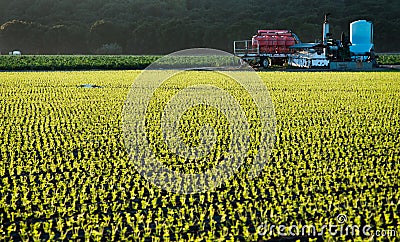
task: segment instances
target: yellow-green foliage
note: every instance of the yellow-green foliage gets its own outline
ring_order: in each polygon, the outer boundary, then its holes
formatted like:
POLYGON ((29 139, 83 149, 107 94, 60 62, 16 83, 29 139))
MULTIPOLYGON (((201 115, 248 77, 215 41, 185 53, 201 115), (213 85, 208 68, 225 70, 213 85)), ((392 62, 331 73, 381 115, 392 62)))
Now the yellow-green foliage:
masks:
MULTIPOLYGON (((122 135, 122 109, 131 85, 140 71, 110 72, 84 72, 0 73, 0 240, 55 240, 85 238, 89 240, 144 240, 151 237, 167 240, 249 240, 266 239, 276 236, 268 233, 264 236, 257 235, 256 228, 263 223, 288 226, 311 224, 318 226, 336 224, 336 215, 345 214, 348 218, 348 224, 361 225, 369 224, 375 229, 398 229, 400 205, 399 179, 400 175, 400 73, 259 73, 270 91, 275 108, 277 122, 276 141, 269 163, 258 178, 251 180, 238 176, 217 189, 196 195, 179 195, 167 193, 150 184, 135 171, 128 160, 122 135), (77 87, 89 83, 104 87, 89 89, 77 87)), ((188 128, 185 139, 198 131, 188 128)), ((190 115, 183 117, 182 123, 189 123, 190 115)), ((224 127, 224 118, 214 127, 224 127)), ((196 75, 208 75, 199 71, 196 75)), ((198 164, 203 169, 206 164, 198 164)))

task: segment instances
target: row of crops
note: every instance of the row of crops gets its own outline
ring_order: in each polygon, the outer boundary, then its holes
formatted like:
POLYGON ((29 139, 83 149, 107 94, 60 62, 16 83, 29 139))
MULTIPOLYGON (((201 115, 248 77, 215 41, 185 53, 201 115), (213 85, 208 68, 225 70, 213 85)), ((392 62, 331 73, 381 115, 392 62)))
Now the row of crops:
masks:
POLYGON ((379 64, 384 65, 400 65, 400 54, 395 55, 385 54, 381 54, 383 55, 379 55, 379 64))
MULTIPOLYGON (((260 74, 271 95, 276 115, 276 140, 270 158, 265 157, 267 164, 258 178, 248 179, 243 170, 217 188, 198 194, 175 194, 160 189, 141 177, 129 159, 123 139, 122 114, 124 103, 133 82, 140 72, 136 71, 101 71, 97 72, 0 72, 0 240, 74 240, 81 239, 97 241, 121 240, 138 241, 205 241, 251 241, 273 239, 283 239, 276 232, 261 234, 256 229, 262 224, 296 226, 312 224, 320 228, 324 225, 337 224, 337 215, 347 215, 347 225, 369 225, 375 230, 392 230, 398 232, 392 237, 374 237, 379 241, 399 241, 400 195, 399 189, 400 165, 400 74, 396 72, 388 73, 287 73, 269 72, 260 74), (104 88, 79 88, 87 82, 104 88)), ((182 137, 189 143, 202 142, 197 136, 200 124, 209 123, 217 132, 216 151, 193 164, 177 159, 168 159, 168 151, 163 150, 161 129, 154 120, 148 128, 149 139, 161 154, 163 163, 172 169, 196 172, 215 166, 226 149, 226 140, 230 134, 226 132, 227 120, 217 111, 204 106, 189 111, 180 119, 182 137)), ((176 76, 169 85, 161 86, 155 94, 161 98, 171 96, 179 90, 199 81, 217 83, 220 77, 204 72, 194 72, 176 76)), ((320 240, 324 239, 361 241, 371 238, 363 234, 335 236, 325 235, 291 237, 286 239, 320 240)), ((248 98, 240 86, 224 82, 225 87, 245 106, 248 98)), ((148 118, 155 120, 160 111, 156 103, 151 103, 148 118)), ((251 138, 258 133, 252 125, 251 138)), ((250 154, 257 146, 250 145, 250 154)), ((140 96, 143 90, 133 90, 140 96)), ((147 148, 138 146, 138 151, 147 148)))
POLYGON ((67 70, 137 70, 144 69, 159 58, 158 56, 94 56, 67 55, 53 56, 35 55, 29 56, 12 56, 0 55, 0 70, 67 70))
MULTIPOLYGON (((100 70, 140 70, 145 68, 160 58, 159 56, 99 56, 62 56, 64 55, 56 56, 43 56, 39 55, 35 56, 14 56, 0 55, 0 71, 24 70, 100 70)), ((379 64, 386 65, 400 65, 400 55, 381 55, 378 60, 379 64)), ((167 65, 172 63, 163 63, 167 65)))

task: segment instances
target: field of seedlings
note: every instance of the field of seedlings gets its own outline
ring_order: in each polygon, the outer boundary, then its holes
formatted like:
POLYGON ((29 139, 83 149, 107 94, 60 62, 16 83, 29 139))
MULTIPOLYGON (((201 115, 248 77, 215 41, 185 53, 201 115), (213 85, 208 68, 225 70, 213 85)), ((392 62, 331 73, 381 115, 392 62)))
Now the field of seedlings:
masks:
MULTIPOLYGON (((187 194, 175 194, 156 187, 141 176, 129 159, 123 133, 123 108, 130 89, 140 71, 100 71, 96 72, 0 72, 0 241, 74 240, 101 241, 119 240, 140 241, 251 241, 295 239, 303 241, 342 240, 359 241, 373 239, 380 241, 400 241, 400 72, 295 73, 275 72, 258 73, 268 89, 274 105, 276 120, 276 138, 270 157, 265 157, 266 164, 259 177, 248 179, 245 168, 216 188, 201 193, 187 194), (279 234, 277 226, 315 226, 318 232, 326 225, 370 226, 366 234, 361 229, 352 234, 311 233, 279 234)), ((182 128, 178 132, 186 143, 195 146, 204 141, 199 136, 202 125, 207 124, 214 129, 217 139, 211 152, 194 163, 175 156, 163 143, 163 135, 158 118, 166 101, 177 92, 202 80, 206 83, 218 85, 221 77, 205 71, 196 71, 177 76, 169 85, 160 86, 154 95, 164 101, 150 103, 146 124, 148 141, 163 163, 174 170, 194 173, 215 167, 229 149, 229 121, 220 111, 207 106, 201 106, 188 110, 179 122, 182 128)), ((260 139, 257 127, 257 112, 251 104, 252 100, 241 86, 226 80, 218 87, 228 89, 244 109, 250 124, 250 142, 247 155, 249 161, 256 154, 260 139)), ((138 96, 142 90, 135 90, 138 96)))

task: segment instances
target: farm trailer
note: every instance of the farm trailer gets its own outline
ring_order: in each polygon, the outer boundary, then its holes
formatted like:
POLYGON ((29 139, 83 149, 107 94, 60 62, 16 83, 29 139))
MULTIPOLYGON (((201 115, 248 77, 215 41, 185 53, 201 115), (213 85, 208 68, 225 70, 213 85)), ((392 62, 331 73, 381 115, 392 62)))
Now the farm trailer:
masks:
POLYGON ((297 35, 293 33, 289 30, 258 30, 257 34, 253 36, 251 40, 234 41, 234 55, 240 58, 254 67, 262 67, 267 68, 274 64, 278 65, 282 65, 287 62, 287 60, 290 54, 294 53, 290 47, 301 42, 297 35))

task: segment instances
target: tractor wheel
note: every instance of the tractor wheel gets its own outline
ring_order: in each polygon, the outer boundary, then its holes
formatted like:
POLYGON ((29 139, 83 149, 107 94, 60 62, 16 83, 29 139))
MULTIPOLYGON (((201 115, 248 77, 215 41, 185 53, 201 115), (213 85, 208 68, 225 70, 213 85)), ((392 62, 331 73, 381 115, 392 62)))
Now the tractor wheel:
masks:
POLYGON ((260 63, 263 68, 268 68, 270 66, 270 62, 269 58, 265 58, 261 59, 260 63))

